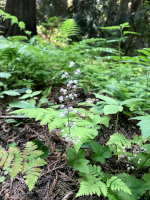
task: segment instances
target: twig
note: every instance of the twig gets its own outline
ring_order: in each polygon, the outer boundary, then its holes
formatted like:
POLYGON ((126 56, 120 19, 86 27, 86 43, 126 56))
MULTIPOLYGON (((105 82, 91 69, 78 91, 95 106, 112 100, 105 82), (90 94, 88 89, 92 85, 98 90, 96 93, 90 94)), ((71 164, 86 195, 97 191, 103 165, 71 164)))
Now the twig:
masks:
POLYGON ((13 115, 11 116, 0 116, 0 119, 27 119, 29 117, 21 116, 17 116, 13 115))

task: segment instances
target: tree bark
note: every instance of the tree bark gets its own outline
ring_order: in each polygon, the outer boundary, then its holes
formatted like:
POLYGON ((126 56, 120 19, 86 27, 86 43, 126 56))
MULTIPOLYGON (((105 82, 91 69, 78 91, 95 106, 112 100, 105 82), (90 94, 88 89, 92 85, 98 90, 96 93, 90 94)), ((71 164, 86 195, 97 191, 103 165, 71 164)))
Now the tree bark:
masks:
MULTIPOLYGON (((26 25, 26 30, 30 31, 32 32, 31 36, 35 35, 37 34, 36 29, 36 0, 7 0, 5 11, 5 12, 15 16, 18 18, 18 21, 23 21, 26 25)), ((19 28, 17 24, 14 24, 13 27, 8 19, 5 23, 5 30, 4 35, 7 36, 25 35, 26 35, 24 31, 19 28)))

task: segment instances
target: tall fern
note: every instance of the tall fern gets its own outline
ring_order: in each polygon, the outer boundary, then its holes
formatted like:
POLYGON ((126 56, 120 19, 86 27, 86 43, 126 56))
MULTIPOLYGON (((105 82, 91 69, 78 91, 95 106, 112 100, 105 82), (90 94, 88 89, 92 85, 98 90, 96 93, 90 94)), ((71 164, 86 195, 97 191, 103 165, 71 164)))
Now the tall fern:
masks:
POLYGON ((65 38, 69 38, 70 36, 74 36, 79 34, 79 29, 74 19, 68 19, 62 23, 59 29, 59 30, 61 33, 65 38))

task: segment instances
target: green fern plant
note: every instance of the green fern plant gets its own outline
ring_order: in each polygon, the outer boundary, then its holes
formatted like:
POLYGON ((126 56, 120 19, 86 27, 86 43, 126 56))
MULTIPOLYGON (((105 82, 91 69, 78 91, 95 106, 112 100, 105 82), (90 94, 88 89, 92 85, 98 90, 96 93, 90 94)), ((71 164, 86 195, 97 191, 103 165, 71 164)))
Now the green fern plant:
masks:
POLYGON ((27 142, 25 146, 25 148, 23 152, 22 152, 15 146, 9 147, 8 151, 7 151, 4 149, 0 149, 0 167, 4 168, 2 169, 4 170, 8 170, 10 174, 10 178, 12 179, 20 172, 21 172, 26 175, 24 175, 25 182, 27 185, 30 191, 32 190, 37 180, 40 175, 41 170, 39 167, 43 166, 47 163, 42 159, 40 157, 43 153, 42 151, 38 150, 37 151, 37 146, 32 142, 27 142))
POLYGON ((62 23, 59 29, 60 32, 66 39, 72 36, 75 36, 79 34, 79 28, 76 23, 74 19, 68 19, 62 23))
POLYGON ((97 194, 99 197, 102 193, 105 197, 107 194, 107 188, 106 184, 102 182, 102 179, 104 175, 102 171, 101 173, 101 167, 99 166, 94 165, 92 166, 93 165, 88 165, 89 169, 89 173, 88 174, 84 173, 80 173, 80 175, 83 177, 79 179, 80 183, 80 188, 76 196, 77 197, 85 195, 90 195, 97 194))
POLYGON ((100 166, 92 165, 88 165, 89 169, 89 173, 80 173, 80 176, 83 176, 79 179, 80 183, 80 188, 76 196, 77 197, 86 195, 90 195, 97 194, 99 197, 102 193, 103 196, 108 196, 110 191, 116 191, 114 192, 122 191, 131 195, 132 194, 130 189, 129 188, 122 180, 115 176, 113 176, 109 179, 108 179, 106 183, 103 180, 103 179, 105 175, 102 171, 101 173, 101 168, 100 166))
MULTIPOLYGON (((78 152, 83 143, 84 143, 91 139, 94 139, 98 133, 97 129, 100 127, 96 125, 99 123, 101 123, 101 118, 98 114, 90 113, 84 109, 75 109, 79 112, 77 113, 70 113, 70 116, 68 117, 72 118, 73 122, 76 123, 76 127, 74 127, 71 131, 72 135, 75 140, 78 140, 78 137, 80 137, 80 141, 74 144, 74 147, 77 152, 78 152)), ((60 115, 62 111, 61 109, 57 110, 53 108, 32 108, 30 109, 20 109, 12 112, 12 113, 19 114, 23 114, 28 117, 30 118, 34 118, 37 122, 39 120, 41 121, 41 125, 48 124, 49 130, 52 131, 57 127, 58 128, 61 130, 67 129, 66 128, 66 123, 68 123, 68 118, 67 116, 62 118, 60 115)), ((61 135, 64 137, 65 137, 65 135, 62 131, 61 135)))
POLYGON ((112 176, 107 182, 107 187, 109 188, 110 187, 112 191, 123 191, 129 194, 132 194, 130 189, 128 187, 122 180, 117 178, 116 176, 112 176))

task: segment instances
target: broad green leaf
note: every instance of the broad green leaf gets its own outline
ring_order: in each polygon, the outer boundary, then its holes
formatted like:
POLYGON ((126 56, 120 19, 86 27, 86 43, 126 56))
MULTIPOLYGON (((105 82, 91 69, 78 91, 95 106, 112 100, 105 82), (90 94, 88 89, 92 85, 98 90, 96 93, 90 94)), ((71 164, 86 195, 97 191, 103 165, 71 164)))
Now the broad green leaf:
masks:
POLYGON ((107 103, 105 104, 112 104, 110 105, 114 104, 115 105, 119 105, 119 101, 107 96, 102 95, 94 93, 96 94, 93 94, 97 97, 95 98, 101 99, 107 103))
POLYGON ((146 100, 145 99, 139 98, 130 98, 132 99, 128 99, 120 103, 120 105, 125 105, 138 102, 142 102, 146 100))
POLYGON ((110 158, 112 155, 108 146, 103 147, 102 145, 97 143, 93 141, 92 140, 89 144, 91 148, 94 153, 92 153, 91 158, 92 160, 97 162, 104 163, 106 158, 110 158))
POLYGON ((141 116, 133 118, 130 119, 136 119, 141 121, 136 125, 140 126, 140 129, 144 138, 146 138, 150 136, 150 115, 146 115, 148 116, 141 116))
POLYGON ((25 101, 16 101, 18 102, 13 102, 9 104, 10 107, 14 108, 18 108, 27 109, 34 108, 36 107, 32 104, 25 101))
POLYGON ((147 184, 149 188, 150 191, 150 173, 145 173, 142 177, 142 178, 147 184))
POLYGON ((84 149, 78 151, 78 152, 77 154, 74 148, 72 148, 68 147, 67 149, 68 165, 73 167, 75 171, 76 170, 79 171, 83 173, 89 173, 89 170, 88 165, 89 161, 87 159, 86 161, 85 154, 85 150, 82 150, 84 149))
POLYGON ((122 112, 123 108, 122 106, 116 105, 106 105, 104 108, 104 113, 105 115, 114 114, 119 113, 117 112, 122 112))
POLYGON ((114 192, 117 197, 117 200, 136 200, 141 198, 149 188, 148 188, 147 184, 143 181, 134 177, 134 176, 123 173, 116 176, 123 181, 128 187, 131 191, 132 195, 129 194, 125 192, 121 191, 117 191, 116 193, 114 192))
POLYGON ((21 22, 18 23, 18 24, 20 28, 21 29, 25 29, 25 23, 21 21, 21 22))
POLYGON ((1 93, 9 96, 19 96, 21 94, 14 90, 7 90, 9 91, 5 91, 1 93))
POLYGON ((4 182, 6 178, 3 176, 1 177, 0 178, 0 183, 4 182))

